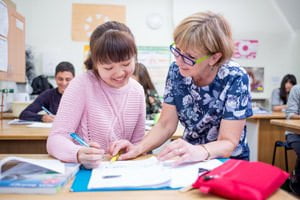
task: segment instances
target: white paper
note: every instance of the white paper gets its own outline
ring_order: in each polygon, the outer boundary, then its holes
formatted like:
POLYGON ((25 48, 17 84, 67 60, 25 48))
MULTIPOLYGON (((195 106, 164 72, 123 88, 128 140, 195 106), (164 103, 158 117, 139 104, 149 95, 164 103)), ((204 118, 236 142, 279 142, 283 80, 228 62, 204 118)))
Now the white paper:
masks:
POLYGON ((8 46, 7 39, 0 37, 0 71, 7 71, 8 69, 8 46))
POLYGON ((36 122, 32 121, 31 121, 16 119, 12 120, 11 120, 7 123, 10 125, 29 125, 36 122))
POLYGON ((120 188, 129 187, 145 187, 159 185, 170 181, 170 173, 161 165, 155 157, 151 157, 151 158, 143 160, 133 161, 126 161, 106 162, 102 162, 100 167, 93 169, 91 177, 88 186, 89 189, 98 188, 111 188, 122 187, 120 188))
POLYGON ((176 167, 172 167, 170 164, 166 165, 162 162, 159 162, 156 157, 152 157, 144 160, 130 161, 103 162, 97 169, 93 169, 88 187, 89 189, 102 188, 156 188, 165 187, 178 188, 185 187, 190 185, 197 179, 198 175, 199 168, 203 168, 209 170, 213 169, 218 166, 219 166, 223 163, 217 159, 203 162, 194 163, 176 167), (112 177, 110 178, 104 178, 106 177, 112 177))
POLYGON ((8 10, 6 4, 1 0, 0 1, 0 23, 1 21, 0 26, 0 35, 5 36, 3 37, 7 37, 8 35, 9 20, 8 17, 8 10))
POLYGON ((27 125, 27 127, 34 128, 52 128, 52 123, 37 122, 35 122, 29 125, 27 125))
POLYGON ((194 183, 198 176, 198 174, 199 168, 208 169, 206 170, 211 170, 223 164, 222 162, 216 159, 211 160, 202 162, 201 162, 190 164, 173 168, 171 168, 171 180, 170 187, 173 188, 177 188, 186 187, 193 184, 194 183))

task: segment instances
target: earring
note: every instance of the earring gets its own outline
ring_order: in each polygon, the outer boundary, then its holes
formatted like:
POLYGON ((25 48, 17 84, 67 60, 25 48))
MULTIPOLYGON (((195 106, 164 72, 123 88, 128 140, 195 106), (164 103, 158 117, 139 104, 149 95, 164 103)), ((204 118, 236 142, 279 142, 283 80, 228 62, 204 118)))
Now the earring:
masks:
POLYGON ((215 65, 210 65, 211 72, 212 71, 216 70, 215 69, 215 65))

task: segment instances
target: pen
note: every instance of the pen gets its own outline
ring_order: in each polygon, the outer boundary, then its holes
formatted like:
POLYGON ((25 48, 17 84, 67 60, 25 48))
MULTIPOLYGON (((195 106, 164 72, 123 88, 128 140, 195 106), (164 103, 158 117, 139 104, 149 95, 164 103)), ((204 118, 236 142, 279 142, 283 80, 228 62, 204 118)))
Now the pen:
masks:
POLYGON ((89 146, 78 134, 74 133, 70 133, 70 136, 77 142, 81 145, 84 146, 89 147, 89 146))
POLYGON ((41 108, 49 115, 53 115, 48 109, 43 106, 41 108))

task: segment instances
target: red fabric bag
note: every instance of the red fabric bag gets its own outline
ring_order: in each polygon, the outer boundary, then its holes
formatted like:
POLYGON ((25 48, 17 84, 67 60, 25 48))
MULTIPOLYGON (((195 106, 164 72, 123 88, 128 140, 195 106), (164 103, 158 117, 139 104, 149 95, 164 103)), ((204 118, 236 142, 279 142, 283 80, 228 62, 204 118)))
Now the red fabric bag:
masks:
POLYGON ((200 192, 205 193, 212 193, 229 199, 258 200, 266 199, 268 197, 280 187, 285 181, 288 178, 289 174, 282 170, 278 168, 268 164, 261 162, 250 162, 242 160, 236 160, 232 159, 227 161, 222 165, 205 174, 206 175, 199 176, 195 183, 193 184, 193 188, 199 188, 200 192))

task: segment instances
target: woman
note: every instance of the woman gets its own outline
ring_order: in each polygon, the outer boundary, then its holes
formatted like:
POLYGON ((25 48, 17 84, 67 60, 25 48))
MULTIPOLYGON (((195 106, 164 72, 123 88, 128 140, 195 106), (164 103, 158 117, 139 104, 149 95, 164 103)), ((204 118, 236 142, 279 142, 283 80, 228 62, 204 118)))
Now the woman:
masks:
POLYGON ((160 112, 161 108, 161 102, 159 98, 158 94, 151 79, 146 67, 141 63, 136 63, 135 66, 135 70, 134 70, 132 78, 133 78, 139 82, 142 85, 144 89, 146 101, 146 114, 147 119, 151 119, 152 121, 155 117, 155 114, 157 114, 160 112))
POLYGON ((162 111, 158 122, 141 142, 136 145, 123 141, 115 141, 109 150, 115 155, 122 148, 125 152, 120 156, 120 160, 132 158, 149 151, 161 145, 171 137, 177 128, 178 120, 185 128, 183 139, 178 139, 168 144, 166 148, 159 153, 158 157, 161 161, 177 157, 176 164, 205 160, 220 157, 228 157, 249 160, 249 149, 246 140, 246 118, 252 115, 248 76, 245 70, 235 63, 229 60, 233 54, 234 49, 231 31, 227 22, 222 16, 209 12, 195 13, 183 20, 177 27, 174 32, 174 42, 170 47, 171 52, 175 57, 175 62, 171 64, 167 77, 162 111))
POLYGON ((272 111, 283 111, 286 109, 287 105, 286 106, 287 102, 289 93, 292 87, 297 84, 297 81, 295 76, 291 74, 288 74, 284 76, 281 82, 280 88, 274 89, 272 93, 271 103, 272 105, 272 111))

